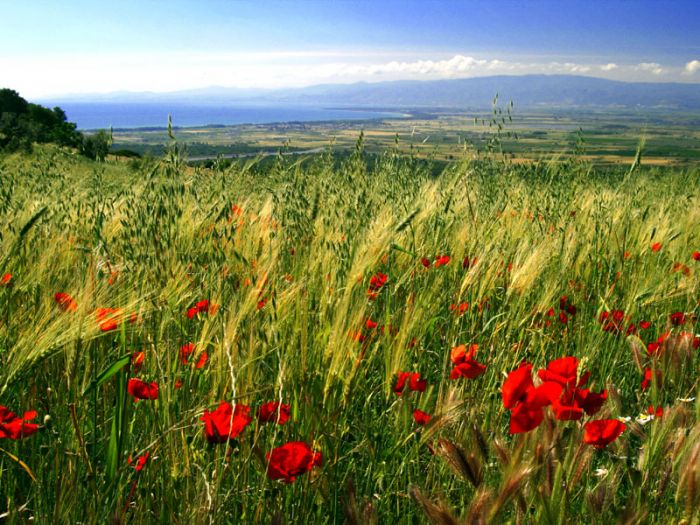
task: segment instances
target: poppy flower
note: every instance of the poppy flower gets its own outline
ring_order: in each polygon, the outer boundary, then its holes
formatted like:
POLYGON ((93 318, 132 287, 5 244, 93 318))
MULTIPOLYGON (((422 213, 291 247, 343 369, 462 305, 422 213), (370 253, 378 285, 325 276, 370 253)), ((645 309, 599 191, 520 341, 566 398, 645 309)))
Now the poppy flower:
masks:
POLYGON ((523 403, 519 403, 511 412, 509 430, 510 434, 516 434, 528 432, 534 429, 540 425, 544 418, 544 413, 541 407, 533 406, 523 403))
POLYGON ((142 350, 138 352, 133 352, 132 355, 131 364, 134 370, 138 371, 141 368, 145 358, 145 354, 142 350))
POLYGON ((572 387, 576 384, 577 378, 577 369, 579 362, 576 357, 568 356, 548 362, 546 370, 538 370, 538 376, 545 382, 554 382, 566 387, 572 387))
POLYGON ((402 395, 408 380, 408 387, 410 391, 424 392, 427 385, 427 380, 421 380, 420 373, 402 372, 398 372, 397 376, 397 380, 392 390, 398 395, 402 395))
POLYGON ((203 368, 206 364, 208 360, 208 353, 206 352, 202 352, 199 358, 195 364, 195 369, 199 369, 203 368))
POLYGON ((431 265, 431 263, 429 259, 425 257, 423 257, 420 262, 425 268, 429 268, 431 265))
POLYGON ((700 261, 700 251, 694 251, 692 254, 692 259, 696 261, 700 261))
POLYGON ((589 389, 577 389, 575 392, 576 401, 588 415, 593 415, 598 412, 606 400, 608 395, 605 389, 598 393, 590 391, 589 389))
POLYGON ((377 292, 387 283, 388 279, 388 275, 378 272, 370 278, 370 292, 377 292))
POLYGON ((675 273, 680 272, 687 276, 690 276, 691 272, 690 268, 687 266, 679 262, 674 262, 672 266, 672 273, 675 273))
POLYGON ((469 308, 469 303, 467 302, 463 302, 458 304, 454 304, 454 303, 450 305, 450 310, 454 312, 457 316, 460 316, 464 314, 469 308))
POLYGON ((235 404, 235 408, 228 402, 222 400, 217 409, 213 412, 205 411, 201 419, 205 424, 205 434, 207 441, 211 444, 220 444, 236 438, 252 420, 249 414, 250 410, 248 406, 239 403, 235 404))
POLYGON ((199 301, 192 307, 187 310, 187 318, 192 319, 200 313, 206 313, 211 316, 215 314, 218 311, 219 305, 210 303, 209 299, 199 301))
POLYGON ((441 255, 443 256, 437 256, 434 263, 434 266, 437 267, 443 266, 448 264, 451 260, 450 256, 446 255, 441 255))
POLYGON ((644 391, 648 389, 654 379, 657 384, 660 384, 662 380, 662 374, 661 370, 657 369, 656 372, 656 377, 654 378, 654 375, 652 369, 647 367, 644 371, 644 375, 641 384, 641 389, 644 391))
POLYGON ((348 336, 354 341, 362 343, 365 342, 367 336, 363 334, 360 330, 358 330, 354 332, 349 332, 348 336))
POLYGON ((293 483, 298 476, 311 471, 315 466, 322 467, 322 456, 321 452, 315 452, 304 442, 290 442, 275 448, 269 453, 266 456, 268 463, 267 474, 270 479, 276 480, 281 479, 288 483, 293 483))
POLYGON ((669 315, 669 317, 672 325, 677 326, 684 325, 687 319, 686 315, 682 312, 675 312, 669 315))
POLYGON ((127 392, 133 397, 135 402, 139 400, 154 400, 158 398, 159 387, 156 382, 147 383, 137 378, 130 378, 127 385, 127 392))
POLYGON ((416 408, 413 412, 413 417, 416 423, 421 426, 424 426, 428 424, 432 417, 431 415, 416 408))
POLYGON ((175 380, 174 387, 175 389, 179 389, 182 388, 183 385, 183 381, 179 378, 175 380))
POLYGON ((8 286, 11 282, 12 278, 12 274, 8 273, 6 273, 0 277, 0 285, 4 286, 8 286))
POLYGON ((504 407, 508 409, 514 409, 520 402, 524 400, 528 391, 534 387, 532 380, 532 364, 525 363, 515 370, 510 372, 507 377, 502 386, 502 398, 504 407))
POLYGON ((267 302, 267 300, 268 299, 264 298, 257 302, 257 309, 260 310, 264 308, 267 302))
POLYGON ((655 417, 656 418, 662 418, 663 416, 663 410, 662 406, 657 406, 655 410, 654 406, 649 406, 647 410, 648 414, 655 417))
POLYGON ((101 331, 105 332, 114 330, 118 328, 123 312, 120 308, 98 308, 96 311, 96 318, 101 331))
POLYGON ((194 353, 195 347, 194 343, 191 342, 181 346, 179 352, 179 356, 180 362, 184 365, 189 364, 189 357, 194 353))
POLYGON ((26 411, 21 418, 7 408, 0 405, 0 439, 6 438, 7 439, 16 440, 31 436, 38 431, 38 425, 30 422, 37 417, 37 411, 26 411))
POLYGON ((137 458, 135 462, 132 460, 131 456, 128 457, 127 462, 130 465, 134 464, 134 468, 136 472, 140 472, 146 464, 148 460, 150 454, 147 450, 147 452, 137 458))
POLYGON ((257 413, 259 422, 275 422, 280 425, 286 424, 290 417, 290 405, 277 402, 267 402, 260 406, 257 413))
POLYGON ((639 328, 645 330, 650 328, 651 324, 651 322, 644 320, 643 320, 639 322, 639 328))
POLYGON ((465 345, 461 345, 452 349, 450 358, 452 363, 456 365, 451 372, 449 377, 453 380, 462 377, 473 379, 483 374, 486 370, 486 366, 475 361, 474 356, 478 348, 478 344, 471 344, 468 352, 465 345))
POLYGON ((378 323, 374 321, 370 318, 369 317, 366 321, 365 326, 368 330, 371 330, 377 327, 378 325, 378 323))
POLYGON ((596 420, 588 422, 584 426, 584 433, 583 442, 592 445, 596 448, 601 449, 616 440, 626 429, 626 425, 620 421, 615 419, 609 419, 605 420, 596 420))
POLYGON ((475 256, 471 262, 469 256, 465 256, 462 262, 462 268, 465 270, 469 270, 470 267, 476 265, 477 261, 476 257, 475 256))
POLYGON ((569 316, 575 316, 577 312, 577 308, 576 307, 567 296, 561 296, 559 303, 559 308, 562 312, 566 312, 569 316))
POLYGON ((651 244, 651 251, 655 253, 660 251, 662 247, 662 244, 658 242, 651 244))
POLYGON ((63 310, 67 312, 72 312, 77 310, 78 306, 74 299, 66 293, 59 292, 54 295, 54 299, 57 305, 63 310))

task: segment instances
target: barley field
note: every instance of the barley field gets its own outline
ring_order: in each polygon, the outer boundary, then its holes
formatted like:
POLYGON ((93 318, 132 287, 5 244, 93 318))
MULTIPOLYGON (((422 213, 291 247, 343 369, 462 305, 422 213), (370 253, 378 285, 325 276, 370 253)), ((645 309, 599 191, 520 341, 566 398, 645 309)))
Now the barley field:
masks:
POLYGON ((267 164, 253 158, 209 169, 188 166, 183 150, 173 141, 163 159, 95 163, 52 145, 0 158, 0 514, 6 523, 263 523, 436 524, 700 523, 700 333, 700 173, 697 168, 646 167, 643 163, 600 169, 577 155, 513 164, 497 154, 457 153, 443 169, 393 149, 368 157, 360 139, 352 155, 280 156, 267 164))

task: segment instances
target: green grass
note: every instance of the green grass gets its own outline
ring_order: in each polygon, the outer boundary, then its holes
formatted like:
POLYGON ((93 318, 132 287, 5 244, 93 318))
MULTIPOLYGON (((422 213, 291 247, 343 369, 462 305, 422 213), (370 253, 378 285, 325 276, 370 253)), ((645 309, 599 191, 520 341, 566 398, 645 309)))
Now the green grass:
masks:
POLYGON ((641 391, 642 368, 651 362, 642 346, 666 331, 697 331, 697 326, 670 327, 670 312, 700 315, 700 264, 690 257, 700 246, 700 173, 694 168, 596 168, 577 158, 520 165, 487 156, 458 158, 435 175, 431 165, 390 149, 367 163, 360 142, 354 155, 335 158, 331 151, 310 158, 280 157, 262 167, 252 158, 222 169, 188 168, 175 148, 155 161, 92 163, 60 148, 41 147, 33 155, 0 157, 1 274, 12 273, 11 286, 0 287, 0 404, 16 412, 38 410, 40 431, 20 441, 0 439, 0 512, 8 522, 65 523, 425 523, 700 523, 700 404, 697 400, 699 349, 682 359, 683 344, 666 344, 663 384, 641 391), (564 355, 578 356, 594 390, 607 389, 610 396, 598 415, 578 421, 555 421, 550 410, 538 429, 511 437, 499 390, 506 374, 527 359, 537 369, 564 355), (286 425, 251 423, 231 445, 208 445, 200 416, 222 399, 252 406, 276 399, 291 404, 291 419, 286 425), (288 485, 266 478, 265 453, 287 441, 305 441, 323 453, 323 465, 288 485), (632 417, 621 437, 601 451, 582 443, 582 424, 589 419, 632 417), (476 359, 488 367, 477 379, 449 380, 451 348, 479 343, 476 359), (630 320, 650 320, 653 326, 638 337, 605 333, 597 319, 602 311, 622 309, 630 320), (138 322, 102 333, 93 312, 103 306, 138 313, 138 322), (540 326, 537 314, 557 305, 566 294, 579 310, 567 325, 540 326), (159 382, 159 399, 135 403, 124 389, 129 376, 159 382), (392 393, 397 371, 418 371, 429 382, 425 393, 392 393), (180 364, 179 347, 190 341, 210 355, 206 367, 198 369, 180 364), (186 310, 204 298, 221 306, 215 315, 188 320, 186 310), (387 273, 388 281, 374 301, 368 300, 369 278, 377 272, 387 273), (56 292, 68 292, 79 304, 76 312, 62 312, 52 300, 56 292), (141 371, 110 366, 138 351, 146 353, 141 371), (651 405, 664 407, 664 417, 642 425, 634 420, 651 405), (447 266, 424 268, 419 259, 445 254, 452 258, 447 266), (434 416, 428 427, 418 428, 410 415, 416 407, 434 416), (151 454, 138 474, 126 458, 151 454), (367 317, 387 327, 384 332, 363 328, 367 317), (471 306, 457 317, 449 305, 465 301, 471 306), (479 260, 466 271, 461 264, 466 256, 479 260), (689 273, 671 271, 676 261, 689 267, 689 273), (367 337, 363 343, 350 337, 361 329, 367 337))

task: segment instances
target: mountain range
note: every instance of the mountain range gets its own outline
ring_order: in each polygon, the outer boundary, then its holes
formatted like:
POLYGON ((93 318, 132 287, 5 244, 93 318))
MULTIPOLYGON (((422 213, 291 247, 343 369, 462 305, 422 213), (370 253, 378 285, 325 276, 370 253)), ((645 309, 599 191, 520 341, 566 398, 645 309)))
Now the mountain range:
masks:
POLYGON ((489 108, 494 95, 498 93, 502 102, 512 100, 520 108, 633 108, 637 107, 690 110, 700 109, 700 83, 657 83, 623 82, 592 77, 569 75, 524 75, 520 76, 495 76, 459 79, 419 81, 415 80, 344 84, 328 84, 286 89, 248 89, 213 87, 165 93, 141 92, 118 92, 106 94, 69 95, 51 98, 50 102, 156 103, 191 104, 203 106, 241 105, 250 106, 260 105, 373 108, 455 108, 477 110, 489 108))

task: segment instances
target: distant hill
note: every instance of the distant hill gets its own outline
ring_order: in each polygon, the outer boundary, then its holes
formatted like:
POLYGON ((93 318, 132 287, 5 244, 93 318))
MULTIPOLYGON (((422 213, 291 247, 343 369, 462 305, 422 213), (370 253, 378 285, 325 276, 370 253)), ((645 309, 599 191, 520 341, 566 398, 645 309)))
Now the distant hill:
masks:
POLYGON ((513 100, 519 108, 582 108, 603 107, 633 108, 637 107, 694 110, 700 109, 700 83, 647 83, 615 81, 591 77, 567 75, 525 75, 521 76, 495 76, 475 78, 426 81, 398 81, 371 83, 331 84, 292 89, 257 90, 215 87, 168 93, 115 93, 104 95, 73 95, 69 97, 55 97, 53 101, 77 101, 146 103, 159 102, 206 105, 300 105, 350 107, 403 107, 407 108, 436 107, 471 109, 486 109, 497 92, 503 101, 513 100))

